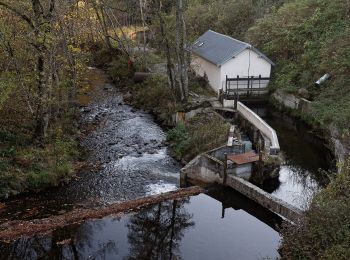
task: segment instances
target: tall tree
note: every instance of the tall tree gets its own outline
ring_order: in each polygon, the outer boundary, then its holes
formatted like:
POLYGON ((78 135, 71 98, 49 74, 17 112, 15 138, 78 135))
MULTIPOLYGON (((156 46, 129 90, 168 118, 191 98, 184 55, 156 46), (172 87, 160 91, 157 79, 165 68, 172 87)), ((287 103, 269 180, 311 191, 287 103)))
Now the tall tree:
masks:
POLYGON ((176 48, 177 52, 178 70, 178 80, 179 88, 181 96, 181 100, 185 102, 187 101, 189 92, 188 89, 188 68, 187 64, 188 60, 187 58, 186 41, 186 27, 184 19, 183 10, 183 0, 177 0, 176 5, 176 48))
POLYGON ((166 26, 163 15, 163 4, 162 0, 159 0, 159 8, 157 13, 159 21, 160 31, 162 42, 160 47, 164 49, 166 56, 167 64, 167 68, 168 82, 170 87, 174 92, 176 84, 175 79, 174 65, 172 61, 171 55, 171 51, 168 36, 166 32, 167 31, 166 26))
POLYGON ((50 0, 48 6, 43 5, 40 0, 30 0, 30 4, 32 15, 32 17, 28 16, 23 12, 16 8, 16 6, 11 2, 0 1, 0 5, 14 13, 28 25, 34 36, 30 42, 36 51, 36 82, 38 91, 36 121, 35 134, 35 138, 40 141, 44 141, 47 131, 49 120, 48 93, 47 82, 48 78, 45 69, 47 62, 46 57, 47 59, 48 44, 53 23, 56 3, 56 0, 50 0))
POLYGON ((90 4, 91 3, 96 15, 96 16, 101 28, 105 43, 109 50, 113 50, 112 43, 111 44, 110 34, 109 34, 107 25, 105 12, 103 4, 99 1, 95 0, 90 0, 90 4))

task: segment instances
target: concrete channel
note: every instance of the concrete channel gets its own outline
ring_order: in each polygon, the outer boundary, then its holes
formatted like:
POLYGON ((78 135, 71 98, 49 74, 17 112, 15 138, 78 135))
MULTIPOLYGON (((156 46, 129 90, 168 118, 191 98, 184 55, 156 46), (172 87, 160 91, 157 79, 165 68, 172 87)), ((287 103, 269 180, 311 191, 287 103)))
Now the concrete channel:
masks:
POLYGON ((251 183, 243 179, 232 174, 228 174, 224 177, 224 162, 211 156, 206 154, 203 154, 198 156, 189 163, 183 168, 181 170, 181 183, 197 183, 199 182, 209 184, 217 183, 226 186, 230 187, 269 210, 283 217, 291 222, 295 222, 300 218, 302 211, 295 207, 279 199, 268 193, 251 183))

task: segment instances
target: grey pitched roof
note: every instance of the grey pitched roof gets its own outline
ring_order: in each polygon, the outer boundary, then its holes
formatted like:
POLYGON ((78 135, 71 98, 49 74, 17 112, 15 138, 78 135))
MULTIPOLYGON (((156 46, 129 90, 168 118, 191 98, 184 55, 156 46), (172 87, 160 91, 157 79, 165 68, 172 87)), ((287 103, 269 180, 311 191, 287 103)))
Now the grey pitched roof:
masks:
POLYGON ((222 65, 231 59, 235 57, 246 49, 251 49, 263 58, 272 65, 276 65, 262 53, 260 51, 249 44, 235 39, 225 35, 215 32, 211 30, 208 30, 194 42, 190 48, 190 51, 199 56, 218 66, 222 65))

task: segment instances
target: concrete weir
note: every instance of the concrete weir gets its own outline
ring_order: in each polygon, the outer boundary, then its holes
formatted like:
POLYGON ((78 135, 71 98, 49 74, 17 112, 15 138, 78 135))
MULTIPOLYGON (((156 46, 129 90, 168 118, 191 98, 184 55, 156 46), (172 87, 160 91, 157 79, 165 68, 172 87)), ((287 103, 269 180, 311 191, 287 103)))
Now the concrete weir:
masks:
POLYGON ((295 222, 300 218, 302 211, 295 207, 275 197, 249 182, 232 174, 227 174, 225 177, 224 170, 224 164, 221 160, 214 159, 205 154, 203 154, 198 156, 189 163, 183 168, 181 170, 181 182, 184 183, 190 182, 215 183, 221 184, 230 187, 264 207, 275 213, 280 215, 290 221, 295 222))

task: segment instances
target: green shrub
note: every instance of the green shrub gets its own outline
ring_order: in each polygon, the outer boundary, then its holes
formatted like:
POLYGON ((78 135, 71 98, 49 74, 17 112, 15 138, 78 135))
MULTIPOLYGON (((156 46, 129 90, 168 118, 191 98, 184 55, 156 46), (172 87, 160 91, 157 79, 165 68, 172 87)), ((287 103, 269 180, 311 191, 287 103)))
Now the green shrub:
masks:
POLYGON ((199 95, 202 95, 211 97, 216 96, 216 95, 215 91, 213 91, 209 84, 208 80, 206 76, 203 77, 197 76, 192 72, 193 73, 189 73, 189 90, 199 95))
POLYGON ((41 147, 33 145, 13 145, 14 140, 19 140, 12 135, 7 133, 5 137, 3 133, 1 139, 5 140, 0 147, 0 197, 30 190, 45 188, 51 186, 55 186, 64 181, 68 180, 74 173, 74 163, 78 155, 78 145, 74 138, 74 134, 67 136, 66 132, 73 131, 71 125, 65 132, 64 136, 59 126, 55 126, 55 130, 51 129, 49 133, 48 142, 45 146, 41 147))
POLYGON ((227 141, 228 133, 230 125, 227 123, 219 116, 215 113, 202 113, 189 120, 184 124, 179 124, 167 133, 167 139, 170 143, 170 146, 175 155, 179 159, 184 159, 185 161, 189 161, 197 155, 206 151, 213 149, 222 145, 227 141))
POLYGON ((171 143, 170 147, 171 147, 173 153, 178 159, 183 158, 188 151, 190 144, 191 144, 189 135, 186 129, 185 125, 180 123, 174 128, 167 132, 167 141, 171 143))
POLYGON ((132 67, 129 64, 129 60, 127 56, 123 55, 116 55, 113 60, 109 65, 109 73, 113 79, 113 80, 118 81, 124 81, 129 78, 133 76, 134 71, 132 67))
POLYGON ((175 102, 174 94, 168 85, 167 78, 163 76, 157 75, 151 77, 147 79, 144 83, 135 85, 132 90, 133 94, 133 105, 149 110, 156 114, 159 119, 164 122, 171 121, 172 116, 177 110, 181 109, 181 104, 175 102))

